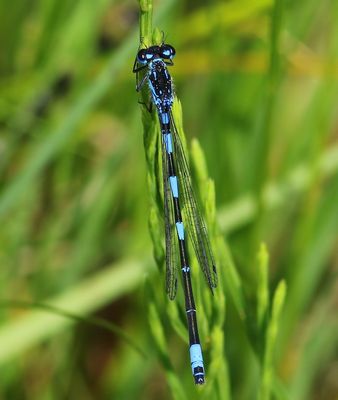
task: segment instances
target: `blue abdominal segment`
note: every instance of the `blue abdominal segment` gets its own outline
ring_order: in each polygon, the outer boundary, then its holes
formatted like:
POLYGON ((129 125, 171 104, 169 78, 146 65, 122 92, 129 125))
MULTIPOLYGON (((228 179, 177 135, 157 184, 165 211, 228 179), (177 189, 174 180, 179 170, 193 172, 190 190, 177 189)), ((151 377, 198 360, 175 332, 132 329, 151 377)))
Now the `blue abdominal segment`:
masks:
POLYGON ((169 177, 171 189, 172 190, 172 194, 174 198, 178 198, 178 188, 177 177, 175 176, 171 176, 169 177))
POLYGON ((172 145, 172 138, 171 133, 167 133, 165 134, 164 135, 164 139, 167 153, 171 153, 173 152, 172 145))
POLYGON ((192 344, 190 347, 190 357, 191 363, 192 373, 195 379, 195 383, 198 384, 204 383, 204 365, 203 361, 202 350, 200 344, 192 344))
POLYGON ((184 227, 183 222, 176 222, 176 227, 178 235, 179 240, 184 240, 184 227))

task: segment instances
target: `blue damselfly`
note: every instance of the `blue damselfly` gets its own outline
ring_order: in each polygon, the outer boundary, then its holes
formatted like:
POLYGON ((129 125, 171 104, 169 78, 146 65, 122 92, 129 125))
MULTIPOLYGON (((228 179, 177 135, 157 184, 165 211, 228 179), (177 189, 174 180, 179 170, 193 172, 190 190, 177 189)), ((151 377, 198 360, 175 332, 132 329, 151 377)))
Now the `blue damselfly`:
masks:
POLYGON ((163 43, 159 46, 153 46, 139 50, 136 56, 133 71, 136 75, 136 88, 139 92, 146 83, 150 91, 150 98, 157 111, 161 131, 164 202, 165 235, 166 249, 166 290, 170 299, 175 299, 177 287, 177 265, 181 267, 190 345, 190 356, 192 371, 196 384, 203 384, 205 380, 205 375, 202 352, 197 325, 196 310, 192 288, 190 267, 187 250, 185 232, 187 231, 191 240, 202 271, 211 290, 217 286, 216 268, 205 224, 199 210, 192 186, 188 163, 184 153, 183 147, 173 119, 172 110, 174 95, 172 80, 167 67, 173 65, 175 50, 171 45, 163 43), (144 75, 139 79, 139 71, 145 71, 144 75))

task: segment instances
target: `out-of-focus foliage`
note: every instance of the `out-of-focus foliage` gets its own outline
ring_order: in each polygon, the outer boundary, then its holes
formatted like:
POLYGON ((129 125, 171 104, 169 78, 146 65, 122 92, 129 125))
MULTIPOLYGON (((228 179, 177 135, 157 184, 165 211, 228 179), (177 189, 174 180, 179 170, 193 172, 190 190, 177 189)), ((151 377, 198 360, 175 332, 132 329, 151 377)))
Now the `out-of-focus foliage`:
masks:
MULTIPOLYGON (((0 3, 0 191, 0 398, 7 399, 240 399, 331 400, 338 396, 338 285, 337 281, 338 213, 338 3, 329 0, 298 2, 284 0, 174 1, 154 1, 154 25, 165 32, 166 41, 175 46, 177 53, 171 72, 183 110, 183 124, 199 194, 207 204, 213 204, 213 186, 206 176, 214 178, 218 227, 210 224, 219 263, 220 286, 213 299, 207 292, 194 264, 193 278, 196 289, 202 340, 205 349, 207 384, 202 388, 194 387, 187 354, 185 319, 181 293, 176 303, 165 300, 164 271, 155 267, 148 225, 150 219, 151 235, 159 240, 155 255, 158 261, 164 232, 151 205, 156 191, 148 172, 144 146, 140 107, 131 70, 139 43, 139 4, 135 1, 14 0, 0 3)), ((214 206, 206 207, 208 224, 213 220, 214 206)))

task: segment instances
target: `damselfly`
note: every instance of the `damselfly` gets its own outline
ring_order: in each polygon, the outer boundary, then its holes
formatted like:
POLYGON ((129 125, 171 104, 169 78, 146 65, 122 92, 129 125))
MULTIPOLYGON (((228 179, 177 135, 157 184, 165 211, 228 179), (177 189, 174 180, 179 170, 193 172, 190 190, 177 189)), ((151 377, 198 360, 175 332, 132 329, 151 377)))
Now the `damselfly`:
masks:
POLYGON ((199 210, 192 186, 188 164, 184 152, 182 144, 173 119, 172 110, 174 95, 172 80, 167 67, 173 65, 173 59, 176 50, 170 45, 163 43, 159 46, 152 46, 138 51, 132 71, 136 74, 136 90, 140 91, 146 83, 149 87, 151 100, 157 111, 161 131, 164 202, 165 235, 166 249, 166 290, 170 299, 175 299, 177 287, 177 265, 181 267, 190 344, 190 356, 192 371, 196 384, 203 384, 205 380, 205 375, 202 352, 197 325, 196 310, 192 288, 190 267, 186 244, 186 230, 191 240, 200 265, 211 291, 217 286, 216 268, 205 224, 199 210), (139 73, 144 69, 145 75, 139 80, 139 73))

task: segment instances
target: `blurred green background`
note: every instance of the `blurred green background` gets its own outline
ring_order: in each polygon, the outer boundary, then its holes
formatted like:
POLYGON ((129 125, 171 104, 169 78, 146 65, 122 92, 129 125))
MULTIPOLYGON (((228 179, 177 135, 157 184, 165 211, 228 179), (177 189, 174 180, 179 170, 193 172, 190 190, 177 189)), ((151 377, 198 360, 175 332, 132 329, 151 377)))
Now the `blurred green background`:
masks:
MULTIPOLYGON (((240 314, 230 285, 220 285, 219 291, 224 291, 226 303, 219 293, 212 300, 225 318, 217 324, 222 350, 213 358, 214 341, 200 312, 208 381, 204 388, 194 388, 185 342, 179 338, 177 324, 185 322, 181 301, 174 317, 173 305, 165 301, 163 270, 159 272, 152 257, 152 245, 149 233, 149 192, 140 108, 131 71, 138 45, 139 6, 136 1, 82 0, 14 0, 0 3, 0 67, 1 75, 0 124, 1 128, 0 151, 1 190, 0 199, 0 399, 267 399, 338 399, 338 233, 338 3, 332 0, 295 2, 290 0, 162 1, 154 2, 154 25, 165 32, 167 41, 178 50, 171 72, 183 109, 184 128, 189 142, 195 136, 203 148, 210 177, 215 181, 217 212, 216 218, 231 266, 221 262, 218 268, 224 278, 233 267, 244 306, 240 314), (284 307, 281 293, 273 307, 273 294, 280 280, 285 280, 287 288, 284 307), (159 350, 163 331, 172 366, 159 350), (264 305, 259 324, 255 315, 257 304, 264 305), (123 336, 127 335, 147 356, 141 355, 123 336), (155 297, 164 298, 158 306, 155 297)), ((216 252, 222 261, 222 244, 216 252)))

